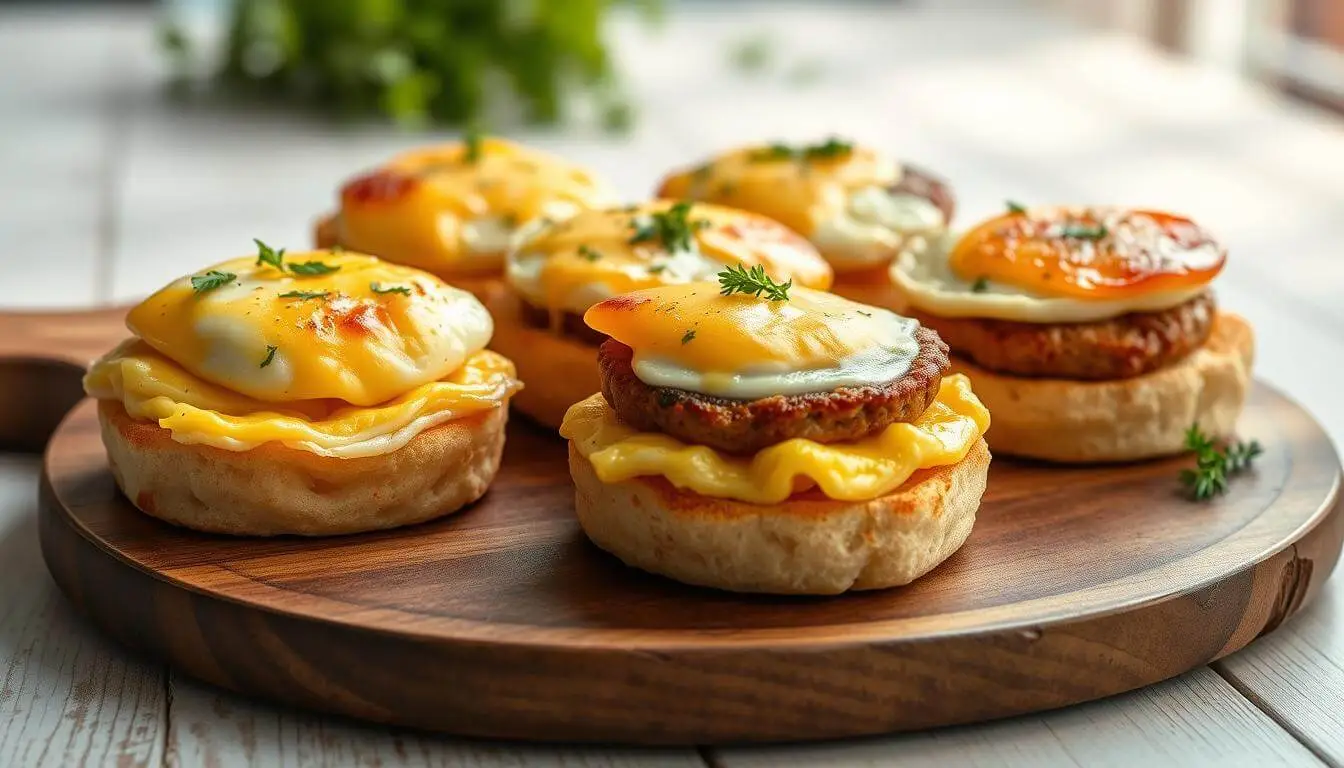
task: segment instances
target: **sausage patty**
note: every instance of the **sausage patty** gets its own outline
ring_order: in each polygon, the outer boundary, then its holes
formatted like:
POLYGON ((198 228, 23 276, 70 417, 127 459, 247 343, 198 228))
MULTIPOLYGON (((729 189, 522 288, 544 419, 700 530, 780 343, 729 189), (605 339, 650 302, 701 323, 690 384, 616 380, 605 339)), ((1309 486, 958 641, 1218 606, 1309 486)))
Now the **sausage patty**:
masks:
POLYGON ((734 400, 675 388, 650 386, 639 379, 632 370, 632 349, 611 338, 601 344, 598 353, 603 395, 622 421, 638 430, 662 432, 688 443, 704 445, 729 453, 747 454, 794 437, 825 443, 860 439, 897 422, 910 422, 922 414, 936 398, 943 373, 949 368, 948 348, 934 331, 921 327, 915 331, 920 350, 903 377, 878 385, 838 388, 831 391, 793 395, 776 395, 753 400, 734 400))
POLYGON ((1087 380, 1111 380, 1129 378, 1153 372, 1181 360, 1204 344, 1213 326, 1217 306, 1211 293, 1206 291, 1180 305, 1158 312, 1137 312, 1098 322, 1046 324, 979 318, 949 318, 932 316, 912 308, 905 313, 938 331, 956 353, 989 370, 1015 376, 1087 380))

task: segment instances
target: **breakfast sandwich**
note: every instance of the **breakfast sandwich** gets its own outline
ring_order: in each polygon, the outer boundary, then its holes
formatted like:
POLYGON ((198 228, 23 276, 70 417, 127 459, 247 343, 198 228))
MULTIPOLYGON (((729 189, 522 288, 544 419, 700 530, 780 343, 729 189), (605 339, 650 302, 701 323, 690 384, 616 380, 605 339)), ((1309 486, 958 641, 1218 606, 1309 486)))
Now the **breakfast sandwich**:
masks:
POLYGON ((579 519, 590 540, 630 565, 692 584, 745 592, 827 594, 904 585, 933 569, 961 547, 971 530, 986 482, 990 453, 983 439, 990 417, 963 375, 945 376, 948 349, 935 333, 908 317, 774 279, 762 269, 737 266, 721 272, 719 283, 704 282, 640 290, 595 304, 583 317, 592 330, 606 337, 599 348, 601 391, 572 406, 563 421, 579 519))
POLYGON ((1225 265, 1226 250, 1212 235, 1191 220, 1166 212, 1113 207, 1023 207, 1011 203, 1008 212, 987 220, 942 248, 903 255, 892 268, 892 278, 909 300, 909 313, 940 333, 953 349, 953 369, 968 374, 997 419, 988 441, 997 452, 1063 462, 1122 461, 1173 454, 1185 451, 1185 434, 1194 425, 1218 439, 1231 436, 1249 387, 1254 335, 1243 318, 1219 311, 1209 285, 1225 265))
POLYGON ((887 268, 900 253, 924 249, 945 232, 954 214, 955 200, 948 183, 916 166, 904 163, 877 151, 836 137, 819 143, 799 146, 780 144, 742 147, 717 155, 694 167, 672 173, 661 182, 657 195, 664 198, 700 200, 755 212, 779 221, 810 240, 836 272, 834 292, 863 302, 898 308, 900 299, 891 289, 887 268))
POLYGON ((484 349, 492 334, 492 320, 479 300, 425 272, 351 253, 313 252, 290 255, 259 243, 259 254, 227 261, 174 281, 129 311, 127 324, 133 336, 94 364, 83 382, 88 395, 97 399, 102 435, 116 481, 129 500, 145 513, 188 528, 240 535, 337 534, 393 527, 446 515, 481 497, 497 471, 504 442, 508 400, 520 387, 510 360, 484 349))
POLYGON ((317 222, 316 239, 319 248, 342 247, 427 271, 481 296, 499 282, 510 241, 519 228, 536 217, 565 218, 584 208, 614 204, 617 199, 610 187, 593 173, 552 155, 502 139, 469 135, 465 141, 422 148, 403 153, 381 167, 350 180, 340 190, 340 209, 317 222))
POLYGON ((497 324, 493 348, 517 361, 522 380, 529 385, 514 402, 518 410, 546 426, 558 427, 568 407, 598 390, 597 347, 602 337, 584 326, 582 314, 601 300, 637 289, 710 280, 727 266, 758 267, 801 286, 824 289, 830 286, 833 273, 808 242, 775 221, 757 215, 711 205, 654 201, 632 206, 588 210, 563 220, 540 219, 520 236, 508 258, 506 286, 487 302, 497 324))

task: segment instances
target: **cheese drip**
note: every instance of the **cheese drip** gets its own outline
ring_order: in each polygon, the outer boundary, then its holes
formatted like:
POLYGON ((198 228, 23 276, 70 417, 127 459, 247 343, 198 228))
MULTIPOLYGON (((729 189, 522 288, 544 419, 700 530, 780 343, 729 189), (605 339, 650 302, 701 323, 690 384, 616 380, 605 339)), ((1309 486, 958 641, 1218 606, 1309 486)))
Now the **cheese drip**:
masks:
POLYGON ((603 483, 618 483, 638 477, 661 476, 678 488, 711 497, 728 498, 764 505, 779 504, 795 494, 815 488, 828 497, 840 501, 864 501, 894 492, 918 470, 955 464, 963 459, 989 427, 989 413, 971 391, 969 379, 959 374, 943 378, 936 400, 915 422, 892 424, 878 434, 852 442, 824 444, 797 438, 778 443, 747 457, 727 455, 705 446, 690 445, 663 434, 637 432, 621 422, 599 393, 569 408, 560 432, 592 466, 603 483))
POLYGON ((638 289, 711 280, 728 265, 762 266, 780 281, 792 279, 798 285, 825 290, 831 286, 832 270, 805 239, 770 219, 703 203, 692 206, 686 218, 692 232, 684 248, 679 242, 672 248, 655 236, 638 238, 639 228, 648 226, 653 215, 669 211, 671 201, 655 201, 637 206, 586 211, 562 221, 540 221, 522 235, 508 258, 507 281, 530 305, 551 310, 581 313, 597 302, 638 289))
POLYGON ((882 309, 861 304, 831 294, 794 287, 785 302, 745 295, 722 296, 716 283, 700 283, 639 291, 602 302, 589 310, 584 319, 591 327, 632 348, 634 373, 644 383, 737 399, 754 399, 771 395, 830 391, 836 388, 883 384, 904 377, 920 349, 915 334, 919 323, 882 309))
POLYGON ((151 421, 170 431, 176 443, 205 445, 231 451, 244 451, 272 442, 325 457, 357 458, 381 455, 398 450, 420 433, 442 423, 501 406, 520 388, 511 361, 490 351, 478 351, 443 379, 424 384, 386 402, 370 407, 354 407, 337 400, 313 400, 278 403, 261 401, 198 378, 139 339, 131 339, 95 363, 83 381, 87 393, 94 398, 120 401, 132 418, 151 421))

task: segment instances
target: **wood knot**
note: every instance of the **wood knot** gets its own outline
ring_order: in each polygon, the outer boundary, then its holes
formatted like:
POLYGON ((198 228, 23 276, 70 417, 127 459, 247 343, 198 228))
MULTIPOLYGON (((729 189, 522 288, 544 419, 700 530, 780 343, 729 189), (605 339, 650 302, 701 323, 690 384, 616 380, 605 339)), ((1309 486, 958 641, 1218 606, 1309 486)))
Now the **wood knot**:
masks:
POLYGON ((1313 561, 1299 556, 1296 543, 1292 547, 1292 555, 1281 571, 1279 589, 1269 616, 1258 636, 1262 636, 1276 629, 1289 617, 1300 609, 1310 584, 1313 568, 1313 561))

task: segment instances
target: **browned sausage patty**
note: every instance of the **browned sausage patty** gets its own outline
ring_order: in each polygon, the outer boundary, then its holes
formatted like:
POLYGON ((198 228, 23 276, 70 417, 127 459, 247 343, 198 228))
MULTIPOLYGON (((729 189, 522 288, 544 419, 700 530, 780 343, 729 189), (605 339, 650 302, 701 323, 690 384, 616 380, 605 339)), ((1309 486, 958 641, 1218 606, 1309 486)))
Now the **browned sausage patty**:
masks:
POLYGON ((1083 380, 1116 380, 1143 375, 1175 363, 1202 346, 1210 334, 1217 308, 1212 294, 1206 291, 1178 306, 1160 312, 1138 312, 1099 322, 1046 324, 978 318, 947 318, 928 315, 912 308, 905 313, 938 331, 955 352, 986 369, 1011 375, 1083 380))
POLYGON ((942 212, 945 222, 951 222, 955 209, 955 199, 951 188, 945 180, 917 166, 906 163, 903 167, 902 176, 898 183, 888 188, 889 193, 915 196, 927 199, 942 212))
POLYGON ((920 349, 908 372, 900 378, 877 386, 842 387, 826 392, 773 396, 752 400, 733 400, 675 388, 650 386, 633 373, 631 348, 611 338, 601 344, 598 354, 603 395, 623 422, 642 431, 659 431, 688 443, 704 445, 726 452, 748 454, 791 438, 804 438, 823 443, 860 439, 896 422, 911 422, 925 411, 936 397, 943 374, 949 365, 948 349, 935 332, 921 327, 915 332, 920 349))

